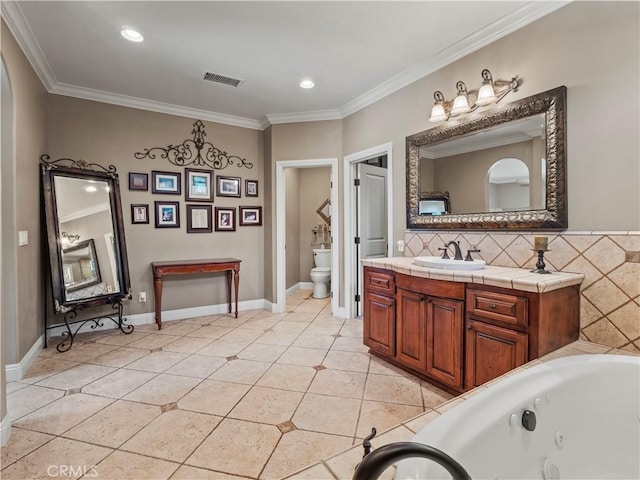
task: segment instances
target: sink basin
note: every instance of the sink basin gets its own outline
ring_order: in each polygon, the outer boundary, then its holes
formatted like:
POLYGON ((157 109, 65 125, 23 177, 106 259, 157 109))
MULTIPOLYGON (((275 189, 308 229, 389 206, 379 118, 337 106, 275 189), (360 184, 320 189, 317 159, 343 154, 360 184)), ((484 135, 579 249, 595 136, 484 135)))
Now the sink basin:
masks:
POLYGON ((420 266, 443 269, 454 270, 479 270, 485 268, 486 262, 482 260, 465 261, 463 260, 445 259, 433 256, 429 256, 427 257, 415 257, 413 263, 420 266))

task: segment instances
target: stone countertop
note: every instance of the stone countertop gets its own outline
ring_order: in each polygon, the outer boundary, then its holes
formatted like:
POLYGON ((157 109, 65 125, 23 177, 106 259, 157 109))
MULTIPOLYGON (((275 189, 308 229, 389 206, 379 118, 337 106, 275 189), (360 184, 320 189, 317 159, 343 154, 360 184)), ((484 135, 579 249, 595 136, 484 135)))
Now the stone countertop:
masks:
POLYGON ((398 273, 419 277, 441 280, 481 284, 537 293, 547 292, 569 286, 582 284, 585 274, 563 272, 553 272, 549 274, 541 274, 533 273, 528 269, 487 265, 483 270, 463 271, 431 268, 415 265, 412 257, 390 257, 386 258, 364 259, 361 263, 366 266, 394 271, 398 273))

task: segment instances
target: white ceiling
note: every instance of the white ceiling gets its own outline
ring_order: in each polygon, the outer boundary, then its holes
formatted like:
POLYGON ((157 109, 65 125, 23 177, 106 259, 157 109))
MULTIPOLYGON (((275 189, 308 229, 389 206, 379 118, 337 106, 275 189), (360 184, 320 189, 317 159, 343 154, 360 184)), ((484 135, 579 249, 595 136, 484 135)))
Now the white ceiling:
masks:
MULTIPOLYGON (((100 2, 86 1, 2 1, 2 14, 49 92, 260 129, 271 123, 341 118, 568 3, 564 1, 496 1, 454 2, 450 1, 376 2, 310 1, 306 2, 130 1, 100 2), (202 79, 206 71, 244 80, 238 89, 206 82, 202 79), (142 32, 146 41, 138 44, 125 41, 119 32, 124 24, 142 32), (316 83, 315 89, 303 90, 297 84, 307 76, 316 83)), ((518 72, 504 72, 505 77, 518 72)))

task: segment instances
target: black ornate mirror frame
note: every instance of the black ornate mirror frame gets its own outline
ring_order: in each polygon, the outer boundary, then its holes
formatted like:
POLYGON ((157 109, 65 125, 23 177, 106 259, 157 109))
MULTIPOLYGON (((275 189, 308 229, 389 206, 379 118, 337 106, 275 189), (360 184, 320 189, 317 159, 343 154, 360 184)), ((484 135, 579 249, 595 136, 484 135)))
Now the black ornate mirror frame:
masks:
MULTIPOLYGON (((53 304, 55 313, 63 315, 64 326, 63 339, 57 346, 57 350, 61 352, 69 350, 73 344, 74 337, 85 324, 89 323, 92 329, 103 326, 102 319, 108 319, 114 322, 121 331, 127 334, 133 332, 133 326, 125 324, 126 320, 123 316, 122 300, 131 298, 131 291, 118 176, 115 166, 111 165, 106 168, 98 164, 64 158, 51 161, 49 155, 41 155, 40 160, 48 250, 47 249, 51 279, 53 304), (76 300, 67 300, 65 293, 61 236, 57 212, 56 194, 54 180, 58 176, 106 182, 109 187, 109 202, 113 227, 115 258, 118 275, 119 291, 76 300), (87 319, 76 320, 78 313, 89 307, 98 307, 109 304, 114 312, 87 319)), ((62 324, 48 326, 45 319, 45 330, 58 327, 62 324)))
POLYGON ((407 229, 484 229, 493 230, 516 229, 567 229, 566 162, 566 87, 562 86, 548 91, 497 107, 452 125, 446 124, 406 137, 407 229), (546 209, 542 210, 456 214, 436 216, 419 216, 420 187, 419 176, 420 147, 432 144, 511 121, 535 115, 545 113, 546 159, 546 209))

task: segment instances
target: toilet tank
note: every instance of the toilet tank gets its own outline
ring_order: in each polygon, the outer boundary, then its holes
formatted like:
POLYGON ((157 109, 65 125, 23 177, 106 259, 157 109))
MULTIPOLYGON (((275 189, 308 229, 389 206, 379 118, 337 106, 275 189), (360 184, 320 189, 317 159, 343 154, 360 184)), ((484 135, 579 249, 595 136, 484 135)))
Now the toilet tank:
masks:
POLYGON ((313 249, 314 261, 315 266, 319 268, 331 268, 331 249, 313 249))

